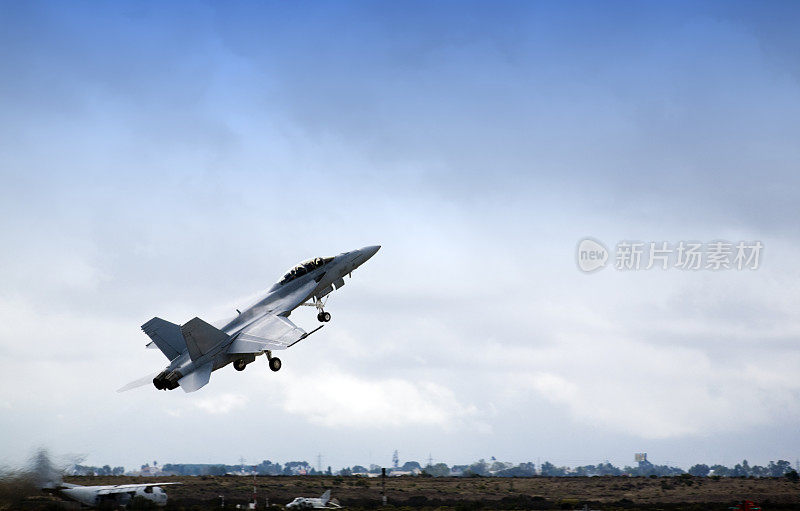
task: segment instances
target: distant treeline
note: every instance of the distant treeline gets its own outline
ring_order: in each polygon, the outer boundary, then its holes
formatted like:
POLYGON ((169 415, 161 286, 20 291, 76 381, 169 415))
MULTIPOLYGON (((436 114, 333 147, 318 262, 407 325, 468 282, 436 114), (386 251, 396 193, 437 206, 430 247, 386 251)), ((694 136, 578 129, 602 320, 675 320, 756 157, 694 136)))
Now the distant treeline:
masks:
POLYGON ((123 466, 113 467, 113 468, 108 465, 102 467, 86 466, 77 464, 73 466, 71 473, 73 475, 86 475, 109 476, 123 475, 125 471, 123 466))
MULTIPOLYGON (((547 461, 539 465, 529 462, 516 465, 493 460, 488 462, 483 459, 469 465, 449 465, 440 463, 423 467, 418 462, 410 461, 399 467, 386 469, 389 475, 412 475, 426 477, 528 477, 536 476, 559 477, 620 476, 679 476, 685 474, 701 477, 788 477, 797 480, 798 474, 786 460, 770 461, 767 466, 751 465, 745 460, 731 468, 718 464, 714 465, 696 464, 686 471, 678 467, 654 464, 648 461, 639 462, 636 467, 626 466, 620 468, 608 463, 575 467, 557 466, 547 461)), ((306 475, 330 475, 349 476, 354 475, 373 476, 381 473, 381 467, 377 465, 348 467, 333 472, 330 466, 321 471, 304 461, 292 461, 282 464, 266 460, 257 465, 198 464, 165 464, 161 468, 163 474, 194 476, 255 473, 259 475, 285 476, 306 475)), ((84 475, 122 475, 123 467, 93 467, 77 465, 72 473, 84 475)))
POLYGON ((710 476, 733 477, 779 477, 789 474, 797 475, 788 461, 782 460, 776 462, 770 461, 766 467, 756 465, 750 466, 746 460, 732 468, 721 465, 696 464, 686 471, 681 468, 664 465, 657 465, 647 461, 639 462, 636 467, 627 466, 620 468, 608 463, 575 467, 557 466, 547 461, 537 467, 534 463, 523 463, 516 465, 495 461, 491 463, 481 460, 470 465, 449 467, 442 463, 423 468, 421 472, 433 476, 483 476, 506 477, 524 477, 539 476, 562 477, 613 476, 678 476, 684 474, 702 477, 710 476))
POLYGON ((256 472, 259 475, 333 475, 329 466, 326 471, 319 471, 315 469, 308 463, 304 461, 290 461, 283 465, 266 460, 257 465, 194 464, 174 464, 168 463, 162 466, 163 472, 179 475, 199 476, 202 475, 219 475, 256 472))

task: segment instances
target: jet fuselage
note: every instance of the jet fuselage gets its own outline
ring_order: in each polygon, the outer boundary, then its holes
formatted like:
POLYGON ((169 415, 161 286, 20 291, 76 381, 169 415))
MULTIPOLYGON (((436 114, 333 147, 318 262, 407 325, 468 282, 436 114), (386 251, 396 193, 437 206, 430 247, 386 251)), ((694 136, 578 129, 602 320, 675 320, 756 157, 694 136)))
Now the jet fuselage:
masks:
MULTIPOLYGON (((222 341, 200 357, 192 360, 189 353, 185 351, 176 358, 154 379, 170 383, 174 386, 181 377, 208 363, 213 361, 213 370, 217 370, 239 359, 243 359, 248 363, 255 359, 255 355, 245 356, 225 353, 231 340, 246 328, 272 312, 284 298, 295 294, 297 290, 309 285, 313 281, 317 283, 303 297, 303 302, 313 299, 318 300, 344 285, 343 278, 369 259, 379 250, 380 246, 370 246, 343 253, 331 258, 316 258, 296 266, 254 303, 229 320, 224 320, 214 325, 229 336, 228 340, 222 341)), ((288 316, 290 311, 283 315, 288 316)))

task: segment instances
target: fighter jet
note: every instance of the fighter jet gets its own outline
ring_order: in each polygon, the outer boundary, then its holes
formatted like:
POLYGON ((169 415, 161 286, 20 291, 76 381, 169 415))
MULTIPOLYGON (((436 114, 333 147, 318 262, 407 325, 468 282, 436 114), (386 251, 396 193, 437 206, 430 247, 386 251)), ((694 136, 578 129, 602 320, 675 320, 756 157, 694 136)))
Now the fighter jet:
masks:
POLYGON ((196 391, 209 383, 211 372, 232 363, 236 370, 241 371, 259 355, 265 354, 271 371, 278 371, 281 367, 281 359, 272 356, 272 351, 287 349, 320 329, 323 324, 308 333, 287 319, 293 310, 302 305, 317 307, 317 320, 324 323, 330 321, 332 315, 324 309, 329 293, 344 286, 344 278, 369 259, 381 248, 377 245, 342 253, 334 257, 319 257, 301 262, 290 270, 260 298, 255 303, 241 311, 237 310, 238 315, 212 325, 197 317, 180 326, 155 316, 140 327, 152 339, 147 348, 159 348, 170 362, 166 368, 155 376, 151 375, 130 383, 117 391, 121 392, 151 383, 159 390, 173 390, 180 386, 186 392, 196 391))
POLYGON ((136 497, 141 497, 152 502, 156 505, 162 507, 166 505, 167 495, 160 486, 178 484, 182 484, 176 482, 162 483, 156 482, 154 483, 95 486, 84 486, 66 483, 59 483, 44 490, 57 494, 63 498, 77 502, 90 507, 103 506, 125 507, 136 497))
POLYGON ((286 505, 286 509, 339 509, 342 507, 338 504, 330 501, 331 490, 327 490, 321 497, 317 498, 298 497, 286 505))

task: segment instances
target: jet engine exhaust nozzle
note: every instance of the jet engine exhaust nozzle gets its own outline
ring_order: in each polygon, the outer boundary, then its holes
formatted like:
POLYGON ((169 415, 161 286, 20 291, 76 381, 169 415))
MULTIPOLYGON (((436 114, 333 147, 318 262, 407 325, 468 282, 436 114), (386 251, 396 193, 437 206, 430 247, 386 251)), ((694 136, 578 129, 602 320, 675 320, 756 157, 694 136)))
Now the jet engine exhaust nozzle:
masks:
POLYGON ((157 390, 171 390, 175 389, 179 386, 177 381, 182 376, 177 371, 173 371, 167 375, 165 370, 153 379, 153 384, 157 390))

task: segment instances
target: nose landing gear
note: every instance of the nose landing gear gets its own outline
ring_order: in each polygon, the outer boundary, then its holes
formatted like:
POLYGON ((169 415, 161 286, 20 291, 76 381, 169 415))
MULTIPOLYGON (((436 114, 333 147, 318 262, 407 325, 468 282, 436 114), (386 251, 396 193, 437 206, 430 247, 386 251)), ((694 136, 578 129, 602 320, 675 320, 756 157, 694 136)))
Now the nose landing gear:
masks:
POLYGON ((302 305, 315 307, 318 311, 317 318, 320 322, 329 322, 331 319, 331 314, 324 311, 324 306, 327 299, 326 295, 324 300, 320 298, 312 297, 312 301, 303 303, 302 305))
POLYGON ((327 299, 324 301, 317 299, 314 303, 318 311, 317 318, 320 322, 326 322, 330 321, 331 317, 330 313, 324 311, 324 305, 327 299))

